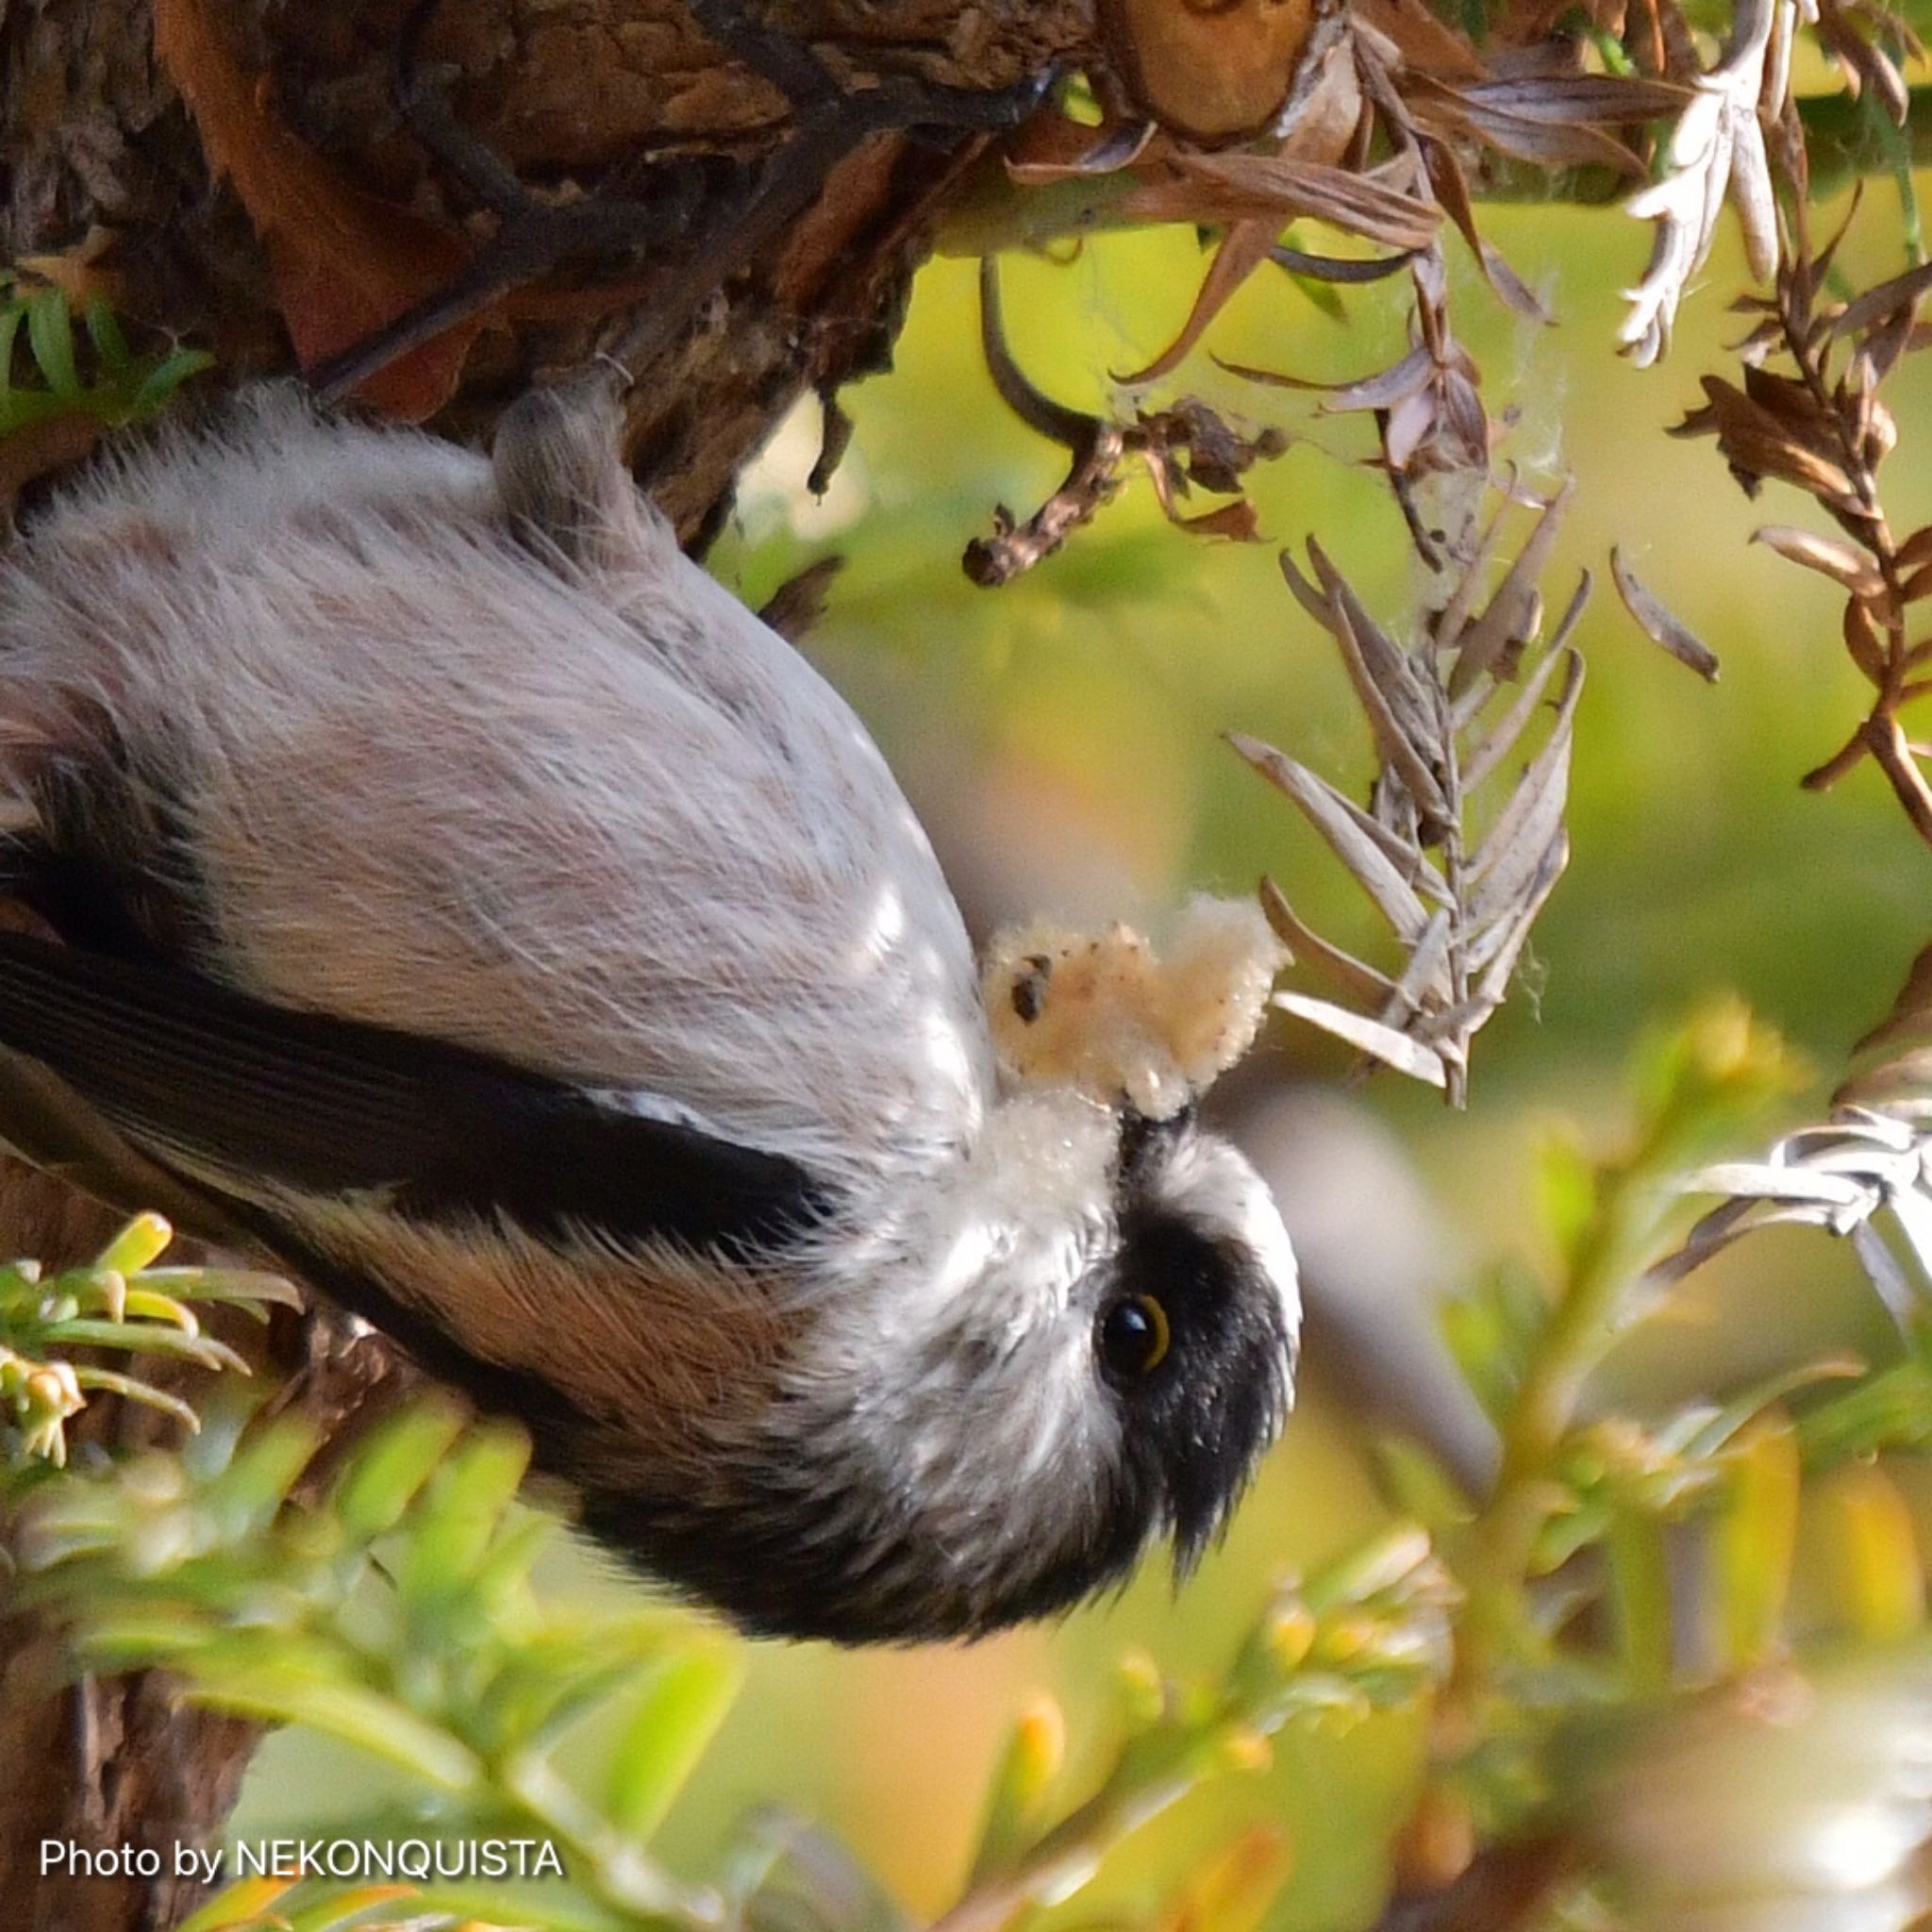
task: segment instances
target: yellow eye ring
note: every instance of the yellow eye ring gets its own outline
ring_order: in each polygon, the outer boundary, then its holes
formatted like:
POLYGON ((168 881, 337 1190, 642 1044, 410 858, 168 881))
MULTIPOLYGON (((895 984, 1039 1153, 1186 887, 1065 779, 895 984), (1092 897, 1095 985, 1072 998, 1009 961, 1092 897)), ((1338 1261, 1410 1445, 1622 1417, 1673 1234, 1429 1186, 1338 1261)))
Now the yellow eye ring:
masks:
POLYGON ((1172 1326, 1162 1303, 1150 1293, 1139 1292, 1122 1297, 1108 1308, 1101 1320, 1098 1338, 1099 1351, 1108 1368, 1122 1378, 1141 1377, 1152 1373, 1166 1358, 1172 1344, 1172 1326))

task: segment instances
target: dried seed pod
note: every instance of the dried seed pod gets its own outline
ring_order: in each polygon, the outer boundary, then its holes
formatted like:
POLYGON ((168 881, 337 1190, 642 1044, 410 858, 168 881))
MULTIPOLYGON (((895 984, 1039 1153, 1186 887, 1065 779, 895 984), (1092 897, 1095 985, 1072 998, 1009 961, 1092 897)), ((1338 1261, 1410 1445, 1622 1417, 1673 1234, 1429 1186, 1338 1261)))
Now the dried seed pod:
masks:
POLYGON ((1229 139, 1259 130, 1285 102, 1318 11, 1314 0, 1099 0, 1100 33, 1116 73, 1138 107, 1171 130, 1208 140, 1229 139))

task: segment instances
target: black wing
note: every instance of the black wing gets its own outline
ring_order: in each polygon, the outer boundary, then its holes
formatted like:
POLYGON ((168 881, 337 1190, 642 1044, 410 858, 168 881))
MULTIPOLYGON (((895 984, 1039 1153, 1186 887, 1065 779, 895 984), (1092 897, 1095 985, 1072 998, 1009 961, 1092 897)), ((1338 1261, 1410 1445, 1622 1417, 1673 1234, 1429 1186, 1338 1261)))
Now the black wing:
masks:
POLYGON ((252 1178, 326 1196, 376 1189, 394 1210, 429 1221, 503 1211, 542 1238, 588 1228, 623 1240, 654 1238, 748 1251, 786 1243, 822 1221, 832 1206, 827 1191, 796 1161, 593 1100, 578 1089, 478 1052, 364 1024, 270 1006, 192 973, 0 931, 0 1046, 43 1065, 144 1155, 206 1185, 221 1177, 245 1201, 252 1178))

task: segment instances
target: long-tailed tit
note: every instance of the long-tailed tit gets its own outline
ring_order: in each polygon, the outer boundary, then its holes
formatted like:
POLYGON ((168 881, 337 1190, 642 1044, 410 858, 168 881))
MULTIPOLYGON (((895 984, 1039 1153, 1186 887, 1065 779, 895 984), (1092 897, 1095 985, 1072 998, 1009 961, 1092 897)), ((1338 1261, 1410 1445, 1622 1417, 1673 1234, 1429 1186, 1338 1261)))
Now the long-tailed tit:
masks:
POLYGON ((607 413, 540 392, 506 417, 491 461, 419 434, 327 420, 274 389, 101 465, 56 498, 0 561, 0 774, 6 888, 37 929, 0 931, 0 1137, 123 1205, 158 1205, 210 1236, 258 1243, 488 1407, 521 1416, 596 1536, 752 1629, 856 1641, 970 1635, 1059 1608, 1124 1575, 1152 1539, 1171 1536, 1183 1565, 1214 1535, 1290 1407, 1298 1311, 1294 1264, 1274 1204, 1244 1158, 1191 1124, 1189 1094, 1252 1036, 1274 961, 1249 909, 1204 906, 1165 979, 1134 936, 1019 936, 978 976, 958 912, 917 822, 859 721, 803 659, 684 555, 620 467, 607 413))

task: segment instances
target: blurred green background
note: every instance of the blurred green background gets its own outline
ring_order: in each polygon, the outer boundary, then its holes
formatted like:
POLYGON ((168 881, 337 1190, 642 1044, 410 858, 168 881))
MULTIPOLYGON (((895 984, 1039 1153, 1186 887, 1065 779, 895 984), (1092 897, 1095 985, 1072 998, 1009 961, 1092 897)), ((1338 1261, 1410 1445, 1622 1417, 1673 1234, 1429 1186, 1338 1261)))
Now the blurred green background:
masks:
MULTIPOLYGON (((1590 675, 1577 728, 1571 869, 1542 922, 1522 991, 1478 1042, 1470 1110, 1456 1116, 1391 1076, 1371 1082, 1360 1103, 1392 1128, 1441 1218, 1445 1269, 1533 1241, 1532 1152, 1558 1121, 1612 1141, 1625 1114, 1621 1074, 1638 1035, 1711 989, 1734 989, 1812 1055, 1824 1090, 1856 1037, 1882 1014, 1927 929, 1927 859, 1871 767, 1822 798, 1796 788, 1863 715, 1862 686, 1842 659, 1832 588, 1746 541, 1759 523, 1816 521, 1789 491, 1747 504, 1710 442, 1666 437, 1748 325, 1725 308, 1744 275, 1728 225, 1662 368, 1640 372, 1613 355, 1621 291, 1641 275, 1649 233, 1612 209, 1489 208, 1486 229, 1558 319, 1545 329, 1512 317, 1459 261, 1456 325, 1482 366, 1490 410, 1520 415, 1505 451, 1536 482, 1572 472, 1580 489, 1545 594, 1558 604, 1583 567, 1598 583, 1580 638, 1590 675), (1723 658, 1723 681, 1707 689, 1635 630, 1607 581, 1609 543, 1723 658)), ((973 262, 939 258, 921 275, 894 371, 846 394, 858 434, 824 500, 803 491, 820 439, 817 406, 801 409, 750 476, 712 566, 755 604, 810 558, 836 549, 849 560, 808 649, 863 712, 932 829, 974 918, 985 923, 1032 910, 1147 917, 1198 887, 1242 891, 1266 869, 1314 924, 1359 951, 1377 947, 1369 912, 1303 823, 1219 741, 1233 727, 1268 739, 1352 788, 1368 774, 1366 739, 1332 648, 1287 595, 1274 556, 1314 532, 1378 615, 1400 620, 1417 571, 1361 418, 1321 418, 1309 398, 1242 383, 1198 353, 1158 395, 1189 392, 1296 440, 1251 480, 1266 541, 1247 547, 1187 537, 1165 525, 1143 480, 1030 576, 994 593, 969 585, 958 558, 1001 501, 1025 515, 1061 478, 1064 458, 1007 415, 982 369, 973 262)), ((1155 1566, 1122 1598, 1047 1628, 966 1648, 848 1656, 819 1647, 747 1646, 745 1690, 662 1841, 672 1864, 698 1870, 749 1805, 782 1802, 834 1828, 915 1911, 936 1910, 955 1893, 996 1748, 1031 1690, 1063 1697, 1075 1747, 1104 1731, 1113 1660, 1139 1648, 1177 1673, 1215 1669, 1276 1577, 1349 1545, 1379 1518, 1360 1434, 1314 1359, 1303 1406, 1224 1548, 1177 1598, 1155 1566)), ((1386 1882, 1382 1849, 1420 1776, 1419 1725, 1382 1717, 1355 1731, 1287 1731, 1265 1775, 1219 1782, 1136 1838, 1078 1906, 1082 1924, 1159 1899, 1186 1854, 1251 1816, 1285 1826, 1294 1860, 1277 1923, 1341 1929, 1373 1919, 1386 1882)), ((1840 1337, 1882 1352, 1887 1336, 1843 1257, 1820 1240, 1750 1243, 1659 1324, 1633 1331, 1609 1372, 1619 1398, 1642 1407, 1800 1357, 1840 1337)), ((1207 258, 1191 230, 1095 238, 1062 260, 1009 258, 1004 269, 1009 335, 1021 366, 1054 397, 1093 408, 1180 326, 1207 258)), ((1344 325, 1270 268, 1251 283, 1208 338, 1220 357, 1326 379, 1368 373, 1405 349, 1406 281, 1348 292, 1344 325)), ((235 1828, 246 1836, 370 1802, 368 1770, 286 1733, 263 1754, 235 1828)), ((1932 519, 1932 383, 1909 365, 1890 392, 1903 433, 1886 481, 1895 529, 1932 519)), ((1893 191, 1880 181, 1844 264, 1860 286, 1901 267, 1893 191)), ((1270 1064, 1283 1080, 1336 1081, 1344 1058, 1310 1033, 1282 1033, 1270 1064)), ((590 1592, 629 1589, 588 1553, 558 1558, 561 1583, 590 1592)))

